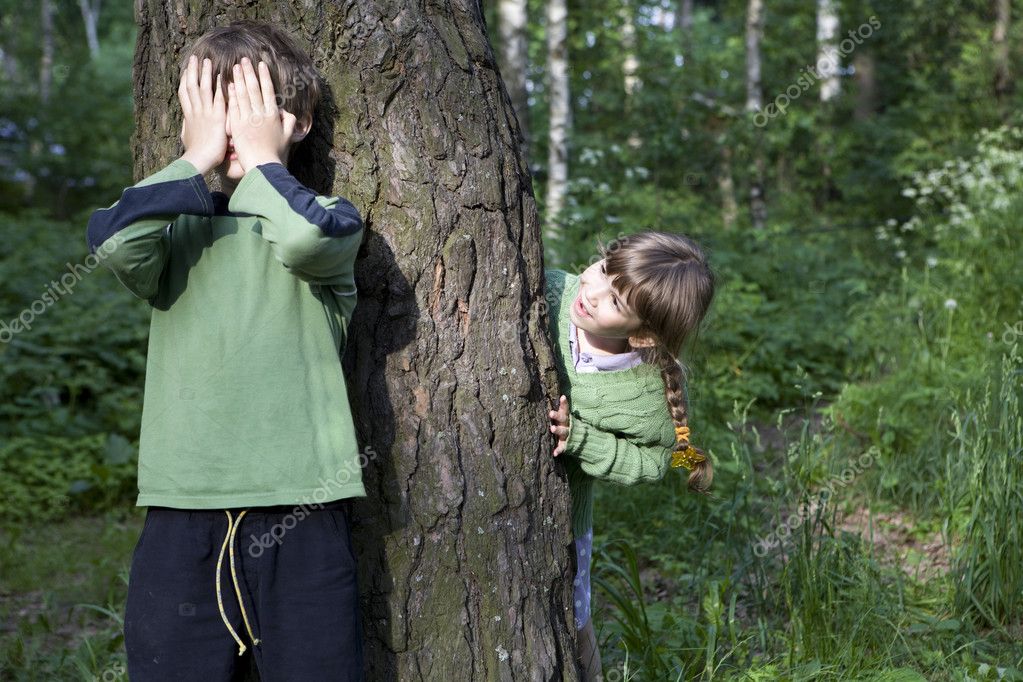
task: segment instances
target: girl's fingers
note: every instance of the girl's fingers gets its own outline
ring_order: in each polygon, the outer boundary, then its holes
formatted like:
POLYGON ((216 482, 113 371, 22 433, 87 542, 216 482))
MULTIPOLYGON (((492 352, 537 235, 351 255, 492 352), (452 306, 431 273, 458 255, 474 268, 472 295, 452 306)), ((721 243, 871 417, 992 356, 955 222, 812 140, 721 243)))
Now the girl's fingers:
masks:
POLYGON ((272 112, 276 108, 275 93, 273 84, 269 69, 265 62, 259 61, 259 85, 262 95, 263 108, 267 112, 272 112))

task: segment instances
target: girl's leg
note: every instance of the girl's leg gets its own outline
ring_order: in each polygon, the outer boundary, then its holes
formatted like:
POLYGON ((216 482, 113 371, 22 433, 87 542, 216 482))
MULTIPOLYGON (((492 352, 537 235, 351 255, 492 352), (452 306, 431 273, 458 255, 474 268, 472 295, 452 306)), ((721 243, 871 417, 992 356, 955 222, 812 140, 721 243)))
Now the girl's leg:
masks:
POLYGON ((602 680, 601 671, 601 662, 590 612, 591 591, 590 582, 590 569, 592 549, 592 528, 575 540, 577 570, 574 585, 574 613, 577 627, 576 640, 576 654, 581 679, 585 682, 593 682, 602 680))
POLYGON ((603 680, 601 660, 593 626, 593 621, 589 618, 583 628, 577 630, 576 646, 580 677, 584 682, 598 682, 603 680))

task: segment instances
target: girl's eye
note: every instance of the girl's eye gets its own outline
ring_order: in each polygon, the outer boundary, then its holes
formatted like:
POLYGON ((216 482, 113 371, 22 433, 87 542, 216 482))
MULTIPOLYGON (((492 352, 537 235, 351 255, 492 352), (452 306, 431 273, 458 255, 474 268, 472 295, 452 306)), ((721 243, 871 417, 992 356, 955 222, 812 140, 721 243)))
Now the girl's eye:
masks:
POLYGON ((601 270, 602 274, 606 274, 605 264, 603 263, 601 263, 601 270))

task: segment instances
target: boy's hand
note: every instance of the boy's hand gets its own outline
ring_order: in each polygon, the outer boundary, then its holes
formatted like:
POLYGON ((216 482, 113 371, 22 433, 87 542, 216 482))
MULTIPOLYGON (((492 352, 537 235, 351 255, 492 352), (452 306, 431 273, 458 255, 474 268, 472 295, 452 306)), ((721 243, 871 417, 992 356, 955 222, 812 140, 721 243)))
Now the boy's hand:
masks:
POLYGON ((558 443, 552 455, 556 457, 563 452, 566 448, 569 431, 569 408, 566 396, 562 395, 560 398, 559 409, 556 411, 549 411, 549 417, 551 421, 550 431, 557 436, 558 443))
POLYGON ((181 140, 185 148, 182 158, 190 162, 203 175, 222 163, 227 150, 226 119, 226 107, 219 74, 217 78, 215 93, 212 87, 212 62, 207 58, 202 61, 201 76, 197 57, 192 55, 186 68, 182 74, 178 94, 183 113, 181 140))
POLYGON ((260 61, 258 78, 248 57, 243 57, 241 63, 233 67, 233 83, 229 85, 229 98, 228 113, 234 146, 240 164, 246 172, 259 165, 272 162, 283 163, 296 122, 296 116, 277 107, 275 92, 268 67, 264 62, 260 61))

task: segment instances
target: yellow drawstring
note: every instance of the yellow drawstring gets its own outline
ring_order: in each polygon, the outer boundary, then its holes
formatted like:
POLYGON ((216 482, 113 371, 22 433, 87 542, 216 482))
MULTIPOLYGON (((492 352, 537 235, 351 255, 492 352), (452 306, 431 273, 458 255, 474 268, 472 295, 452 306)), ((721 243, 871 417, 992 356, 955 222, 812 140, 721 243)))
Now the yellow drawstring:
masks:
POLYGON ((219 555, 216 570, 216 590, 218 605, 222 618, 230 633, 239 646, 238 656, 245 652, 246 647, 235 631, 228 619, 224 610, 221 589, 221 568, 225 550, 230 546, 230 562, 233 584, 245 626, 254 645, 259 645, 261 640, 254 637, 248 620, 239 586, 235 569, 234 548, 234 537, 240 525, 240 521, 247 511, 241 511, 235 521, 229 511, 225 510, 228 518, 228 532, 226 536, 219 555))

